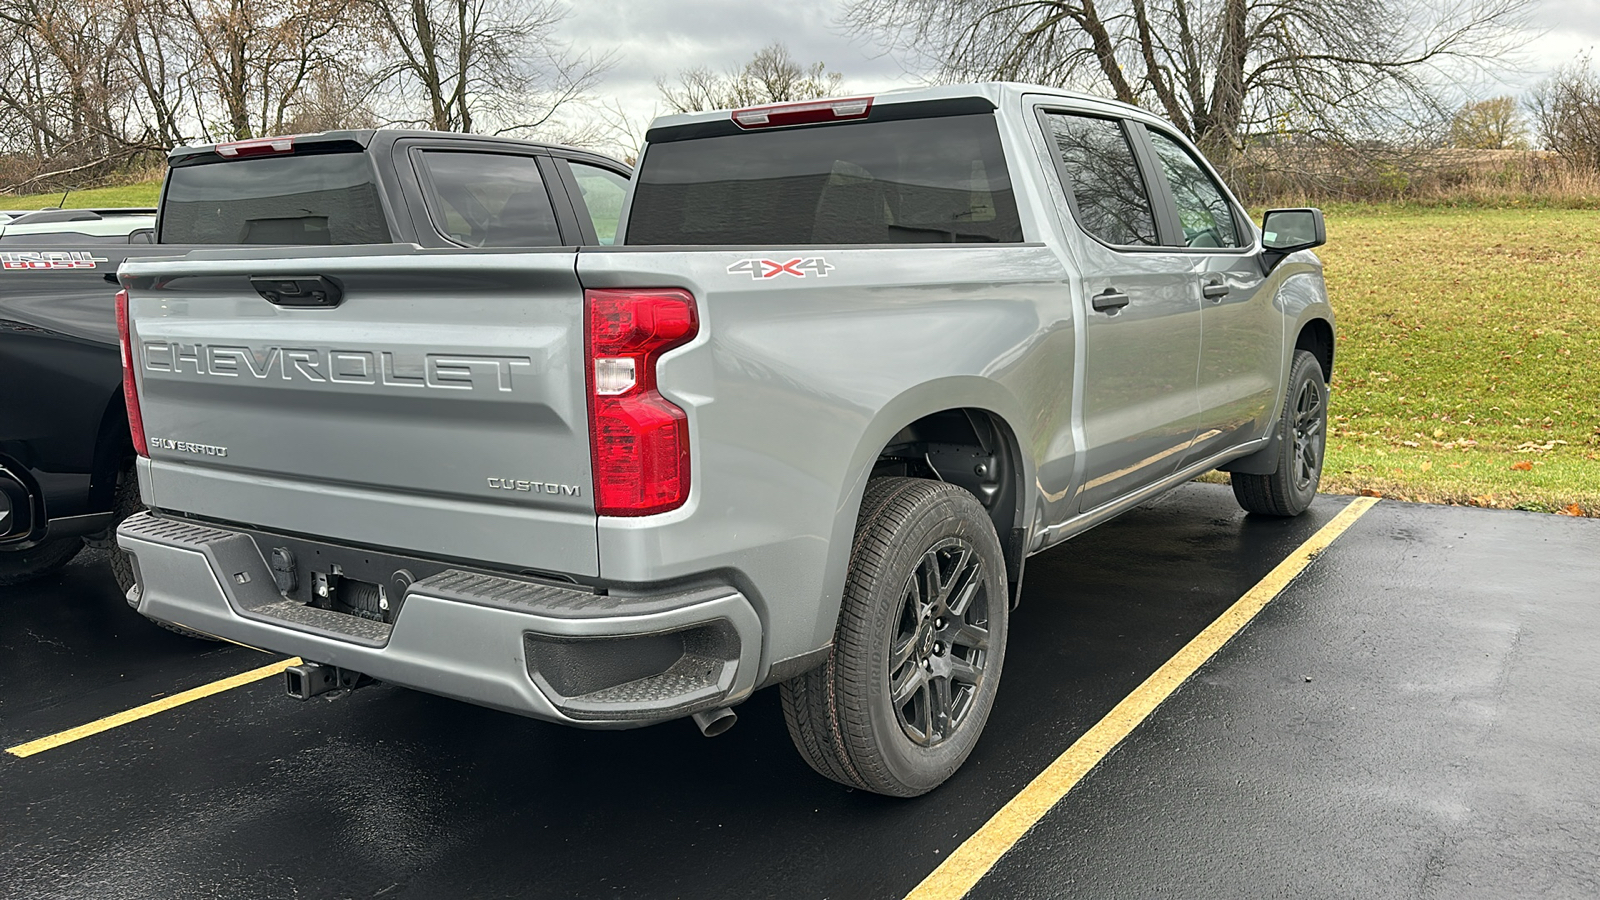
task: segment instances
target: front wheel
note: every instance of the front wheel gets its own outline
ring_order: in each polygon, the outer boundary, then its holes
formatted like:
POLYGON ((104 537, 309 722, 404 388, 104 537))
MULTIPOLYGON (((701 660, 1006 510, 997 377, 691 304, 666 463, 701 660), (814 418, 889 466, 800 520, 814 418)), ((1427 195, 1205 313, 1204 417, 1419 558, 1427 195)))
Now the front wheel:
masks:
POLYGON ((886 795, 908 797, 928 792, 949 778, 971 753, 995 700, 1006 643, 1008 608, 1004 557, 992 522, 972 494, 950 484, 914 478, 881 478, 870 481, 861 507, 835 640, 825 664, 781 685, 786 724, 796 747, 816 771, 841 783, 886 795))
POLYGON ((1251 513, 1283 517, 1297 516, 1308 508, 1317 491, 1325 457, 1328 407, 1328 390, 1320 363, 1311 352, 1297 349, 1291 365, 1284 405, 1279 422, 1279 455, 1276 471, 1265 475, 1233 473, 1230 479, 1236 499, 1242 508, 1251 513))
POLYGON ((24 550, 0 550, 0 586, 8 586, 22 583, 60 569, 73 559, 82 549, 83 541, 76 537, 49 540, 24 550))

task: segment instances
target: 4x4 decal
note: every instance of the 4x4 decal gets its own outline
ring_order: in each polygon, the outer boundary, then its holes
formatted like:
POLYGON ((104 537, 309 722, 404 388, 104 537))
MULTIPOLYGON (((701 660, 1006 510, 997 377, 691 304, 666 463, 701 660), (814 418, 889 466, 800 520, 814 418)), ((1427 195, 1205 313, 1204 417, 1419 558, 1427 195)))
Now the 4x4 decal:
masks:
POLYGON ((738 261, 728 266, 727 270, 728 274, 748 274, 754 279, 769 279, 785 274, 802 278, 812 274, 824 278, 835 267, 827 263, 824 257, 814 257, 796 258, 783 262, 766 259, 747 259, 738 261))
POLYGON ((24 252, 0 252, 0 268, 7 270, 51 270, 74 269, 96 269, 99 262, 107 262, 107 259, 94 256, 92 252, 78 251, 28 251, 24 252))

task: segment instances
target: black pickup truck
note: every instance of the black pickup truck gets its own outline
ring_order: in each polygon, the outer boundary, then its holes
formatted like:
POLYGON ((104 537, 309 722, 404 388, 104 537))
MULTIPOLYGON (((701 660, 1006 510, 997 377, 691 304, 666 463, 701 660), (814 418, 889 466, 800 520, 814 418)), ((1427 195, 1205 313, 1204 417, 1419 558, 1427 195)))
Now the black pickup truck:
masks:
POLYGON ((631 172, 625 164, 582 150, 515 140, 430 132, 364 129, 174 149, 157 211, 58 210, 30 213, 0 223, 0 587, 43 574, 66 564, 87 543, 111 548, 114 573, 125 592, 134 582, 130 564, 110 539, 118 521, 139 509, 118 339, 114 272, 128 257, 177 256, 223 245, 388 245, 406 245, 413 252, 452 248, 533 248, 611 243, 631 172))

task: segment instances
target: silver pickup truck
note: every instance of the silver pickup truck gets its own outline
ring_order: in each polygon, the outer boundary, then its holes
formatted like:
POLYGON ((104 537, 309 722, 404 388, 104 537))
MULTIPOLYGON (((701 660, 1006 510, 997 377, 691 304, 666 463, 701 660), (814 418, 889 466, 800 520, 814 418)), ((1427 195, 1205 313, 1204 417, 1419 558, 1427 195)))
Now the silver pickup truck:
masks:
POLYGON ((765 685, 779 685, 794 744, 828 778, 886 795, 917 796, 949 778, 973 749, 995 697, 1026 558, 1211 469, 1229 470, 1239 502, 1252 513, 1292 517, 1311 503, 1320 475, 1334 334, 1320 263, 1308 250, 1325 240, 1318 210, 1272 210, 1258 231, 1200 154, 1167 123, 1131 106, 1022 84, 984 84, 662 118, 650 129, 613 247, 485 248, 400 245, 210 250, 122 265, 124 341, 145 513, 118 531, 139 575, 129 599, 142 613, 172 625, 303 658, 287 685, 300 698, 376 679, 558 723, 616 729, 690 716, 710 735, 733 724, 731 708, 765 685))

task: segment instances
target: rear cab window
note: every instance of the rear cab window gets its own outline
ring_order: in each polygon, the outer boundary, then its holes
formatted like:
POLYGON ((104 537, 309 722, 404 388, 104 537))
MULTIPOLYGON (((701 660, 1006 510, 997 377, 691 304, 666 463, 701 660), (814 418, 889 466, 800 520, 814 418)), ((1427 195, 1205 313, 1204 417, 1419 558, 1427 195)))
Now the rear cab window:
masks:
POLYGON ((385 244, 392 240, 370 157, 361 151, 259 157, 175 166, 169 170, 158 222, 158 244, 215 244, 324 245, 385 244))
POLYGON ((631 245, 990 243, 1023 241, 1022 229, 993 111, 902 119, 903 112, 888 104, 863 121, 721 134, 650 142, 638 171, 624 242, 631 245))

